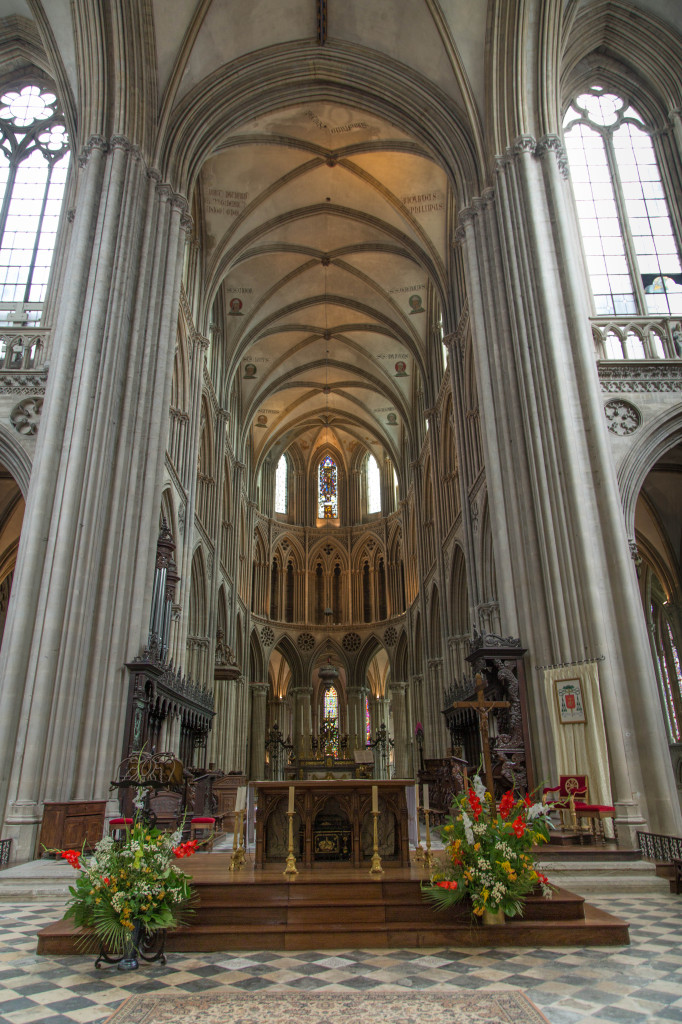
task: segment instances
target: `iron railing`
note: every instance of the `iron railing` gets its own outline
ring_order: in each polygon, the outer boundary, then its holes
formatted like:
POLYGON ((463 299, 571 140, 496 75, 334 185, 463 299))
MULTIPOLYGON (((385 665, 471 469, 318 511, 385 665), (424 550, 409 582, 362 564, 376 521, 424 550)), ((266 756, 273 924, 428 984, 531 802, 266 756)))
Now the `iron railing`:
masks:
POLYGON ((0 840, 0 867, 8 865, 10 860, 10 857, 12 838, 0 840))
POLYGON ((664 862, 671 862, 675 860, 682 860, 682 838, 637 831, 639 848, 646 859, 664 862))

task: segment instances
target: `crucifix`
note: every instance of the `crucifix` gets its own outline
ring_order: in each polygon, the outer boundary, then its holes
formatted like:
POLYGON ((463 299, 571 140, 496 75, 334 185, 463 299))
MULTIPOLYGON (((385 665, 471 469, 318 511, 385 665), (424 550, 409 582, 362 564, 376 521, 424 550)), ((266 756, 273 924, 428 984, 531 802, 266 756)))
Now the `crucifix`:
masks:
POLYGON ((464 709, 469 708, 477 712, 479 720, 479 729, 485 769, 486 781, 486 787, 494 800, 494 789, 492 759, 490 747, 488 714, 491 710, 497 708, 510 708, 510 701, 485 701, 485 685, 481 674, 477 673, 475 677, 475 683, 476 701, 455 701, 452 705, 453 709, 464 709))

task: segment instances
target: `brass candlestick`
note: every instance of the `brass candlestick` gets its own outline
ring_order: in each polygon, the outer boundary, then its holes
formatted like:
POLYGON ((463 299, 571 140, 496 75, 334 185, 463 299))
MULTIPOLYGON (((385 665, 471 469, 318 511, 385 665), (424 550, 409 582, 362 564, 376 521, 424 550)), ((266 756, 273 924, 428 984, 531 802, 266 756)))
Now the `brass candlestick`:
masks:
POLYGON ((235 812, 235 825, 233 841, 233 851, 229 868, 230 871, 240 870, 244 865, 245 861, 243 839, 243 829, 245 810, 243 809, 235 812))
POLYGON ((420 809, 417 802, 416 811, 416 820, 417 840, 414 853, 414 858, 415 863, 420 864, 424 861, 424 850, 421 844, 420 831, 419 811, 420 809))
POLYGON ((426 850, 424 856, 424 864, 427 869, 430 870, 432 866, 433 860, 431 849, 430 824, 430 810, 426 808, 424 809, 425 823, 425 828, 426 850))
POLYGON ((379 853, 378 844, 378 824, 379 810, 372 811, 373 821, 373 853, 372 862, 369 874, 382 874, 383 870, 379 853))
POLYGON ((283 873, 286 876, 294 876, 298 874, 296 866, 296 860, 293 851, 294 846, 293 839, 293 825, 294 811, 288 811, 287 814, 289 820, 288 827, 288 855, 286 861, 286 867, 283 873))

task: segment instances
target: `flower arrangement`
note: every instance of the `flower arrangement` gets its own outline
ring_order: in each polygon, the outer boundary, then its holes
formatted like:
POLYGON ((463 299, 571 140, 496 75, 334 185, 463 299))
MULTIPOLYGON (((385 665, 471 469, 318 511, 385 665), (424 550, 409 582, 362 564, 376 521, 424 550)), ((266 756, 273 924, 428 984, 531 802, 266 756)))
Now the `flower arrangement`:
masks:
POLYGON ((178 926, 192 899, 192 893, 189 877, 174 865, 176 859, 189 856, 196 851, 197 841, 181 842, 181 830, 171 833, 162 832, 137 820, 126 833, 122 842, 106 836, 95 847, 92 855, 88 856, 77 850, 62 851, 60 856, 81 873, 70 890, 71 896, 64 918, 73 918, 76 925, 92 928, 103 946, 114 952, 126 949, 130 944, 133 931, 141 929, 148 934, 178 926))
POLYGON ((495 913, 501 910, 509 917, 521 915, 526 895, 539 885, 545 898, 551 898, 553 889, 545 876, 534 864, 532 846, 549 840, 548 808, 540 802, 534 802, 529 795, 517 799, 510 790, 502 797, 498 807, 477 775, 467 792, 458 796, 453 803, 451 815, 440 832, 446 848, 446 860, 438 866, 423 889, 425 896, 442 909, 452 906, 467 898, 471 899, 473 914, 481 918, 486 910, 495 913))

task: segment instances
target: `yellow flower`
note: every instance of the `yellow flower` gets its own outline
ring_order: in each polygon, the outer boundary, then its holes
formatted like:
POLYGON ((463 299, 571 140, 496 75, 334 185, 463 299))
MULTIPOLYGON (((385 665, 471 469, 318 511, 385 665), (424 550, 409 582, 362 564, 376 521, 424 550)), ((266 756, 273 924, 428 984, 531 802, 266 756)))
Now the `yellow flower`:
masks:
POLYGON ((482 898, 484 903, 486 903, 488 899, 490 894, 488 890, 487 889, 483 889, 481 893, 482 898))
POLYGON ((482 916, 484 912, 484 907, 474 907, 473 912, 474 914, 478 916, 482 916))
POLYGON ((476 842, 473 847, 475 851, 476 851, 480 850, 480 846, 481 846, 480 842, 476 842))

